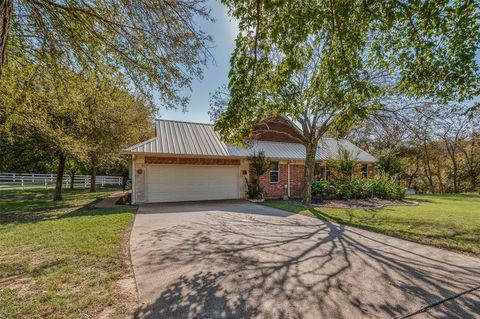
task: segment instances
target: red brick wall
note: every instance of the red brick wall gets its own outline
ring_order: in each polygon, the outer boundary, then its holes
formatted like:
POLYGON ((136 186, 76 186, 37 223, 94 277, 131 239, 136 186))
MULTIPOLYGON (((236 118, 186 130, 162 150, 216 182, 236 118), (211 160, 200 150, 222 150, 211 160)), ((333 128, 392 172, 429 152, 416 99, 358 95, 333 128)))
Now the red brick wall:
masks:
POLYGON ((367 166, 368 172, 368 176, 369 178, 373 178, 375 175, 375 168, 374 164, 370 164, 367 166))
MULTIPOLYGON (((262 186, 264 191, 264 196, 267 198, 277 198, 282 197, 286 194, 285 185, 287 185, 288 171, 288 164, 279 164, 279 183, 270 183, 270 175, 268 171, 263 175, 259 177, 260 186, 262 186)), ((303 192, 304 172, 304 165, 298 164, 290 164, 290 197, 301 197, 303 192)))
POLYGON ((300 138, 297 131, 288 124, 285 119, 279 117, 265 120, 263 123, 259 124, 254 128, 253 133, 252 139, 256 140, 273 141, 280 142, 297 143, 301 142, 296 138, 300 138), (286 134, 278 133, 280 132, 285 132, 286 134))
POLYGON ((171 157, 150 157, 146 156, 145 159, 145 164, 179 164, 202 165, 240 165, 240 160, 236 159, 211 158, 193 158, 171 157))

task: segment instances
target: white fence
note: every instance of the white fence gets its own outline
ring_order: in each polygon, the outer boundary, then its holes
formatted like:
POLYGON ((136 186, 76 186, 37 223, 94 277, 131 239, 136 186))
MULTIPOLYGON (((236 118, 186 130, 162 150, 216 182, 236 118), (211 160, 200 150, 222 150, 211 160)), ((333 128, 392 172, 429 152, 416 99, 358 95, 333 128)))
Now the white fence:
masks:
MULTIPOLYGON (((31 186, 43 186, 46 188, 50 185, 54 185, 56 182, 56 174, 40 174, 18 173, 0 173, 0 186, 21 187, 23 188, 31 186)), ((96 176, 96 180, 95 184, 103 186, 122 186, 122 176, 96 176)), ((89 187, 91 182, 90 175, 74 175, 74 186, 78 186, 89 187)), ((67 174, 63 176, 63 182, 66 186, 71 184, 71 176, 67 174)))

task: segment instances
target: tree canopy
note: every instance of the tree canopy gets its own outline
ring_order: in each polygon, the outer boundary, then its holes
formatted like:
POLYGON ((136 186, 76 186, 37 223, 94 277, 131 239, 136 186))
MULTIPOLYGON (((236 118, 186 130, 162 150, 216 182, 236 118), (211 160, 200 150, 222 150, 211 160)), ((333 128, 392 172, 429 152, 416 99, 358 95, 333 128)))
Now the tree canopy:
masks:
MULTIPOLYGON (((209 57, 208 44, 211 38, 201 31, 196 21, 203 19, 211 20, 204 0, 161 1, 145 0, 126 1, 26 0, 2 0, 0 6, 0 75, 6 59, 18 59, 16 52, 23 52, 30 62, 42 63, 53 72, 60 73, 62 65, 78 71, 89 70, 101 73, 103 64, 116 67, 118 72, 124 74, 137 89, 147 93, 153 88, 159 91, 159 102, 166 107, 184 107, 188 99, 180 94, 181 89, 189 88, 192 77, 200 77, 202 73, 202 66, 209 57)), ((0 79, 0 85, 5 85, 5 79, 0 79)))
POLYGON ((4 76, 6 80, 5 85, 0 87, 0 147, 6 148, 7 152, 0 154, 0 163, 6 167, 15 154, 22 154, 16 147, 24 147, 29 159, 33 161, 45 160, 57 164, 57 186, 56 199, 60 199, 64 167, 69 159, 95 170, 101 166, 120 157, 120 153, 123 148, 149 137, 152 132, 152 122, 153 106, 142 98, 129 92, 128 85, 121 75, 112 70, 105 72, 109 76, 99 77, 90 72, 77 73, 67 69, 62 71, 64 75, 62 78, 55 77, 44 64, 35 64, 25 59, 21 62, 9 61, 6 65, 4 76))
POLYGON ((303 131, 303 142, 307 151, 304 201, 309 202, 310 183, 313 176, 314 150, 320 137, 329 131, 342 132, 356 122, 382 106, 386 94, 401 94, 415 98, 419 97, 444 102, 452 100, 468 100, 479 93, 479 67, 474 58, 480 43, 480 23, 478 2, 474 1, 453 2, 449 1, 330 1, 308 0, 296 1, 222 0, 230 9, 230 14, 239 20, 240 33, 236 40, 236 47, 232 56, 228 90, 229 96, 227 108, 211 113, 219 115, 215 125, 227 142, 241 143, 250 135, 255 124, 269 116, 283 114, 297 122, 303 131))

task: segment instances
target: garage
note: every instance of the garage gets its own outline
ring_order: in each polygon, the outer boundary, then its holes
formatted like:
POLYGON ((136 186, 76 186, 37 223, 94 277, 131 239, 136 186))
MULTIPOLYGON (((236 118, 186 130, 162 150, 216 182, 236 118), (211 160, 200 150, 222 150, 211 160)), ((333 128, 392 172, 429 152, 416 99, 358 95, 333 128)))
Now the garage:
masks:
POLYGON ((239 166, 235 165, 168 165, 148 164, 146 167, 146 202, 166 202, 185 201, 208 200, 235 199, 239 198, 238 182, 239 166))

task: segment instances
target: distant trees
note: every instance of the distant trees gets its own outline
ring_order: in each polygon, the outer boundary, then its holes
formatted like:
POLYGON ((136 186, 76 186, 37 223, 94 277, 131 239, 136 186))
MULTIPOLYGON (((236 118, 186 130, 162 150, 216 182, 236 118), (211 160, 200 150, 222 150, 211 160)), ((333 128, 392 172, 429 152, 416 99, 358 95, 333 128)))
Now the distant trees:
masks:
POLYGON ((463 192, 478 191, 480 187, 480 118, 478 113, 466 113, 467 107, 463 105, 453 105, 448 109, 426 103, 413 106, 397 112, 389 112, 381 111, 364 125, 351 130, 349 137, 368 149, 379 158, 378 168, 388 173, 394 170, 400 180, 406 187, 415 189, 420 192, 463 192), (403 137, 392 143, 385 143, 380 141, 394 140, 391 135, 403 137))
MULTIPOLYGON (((56 77, 43 65, 34 64, 25 59, 20 62, 9 62, 4 71, 5 85, 0 87, 0 105, 2 105, 0 116, 0 135, 2 144, 25 148, 25 152, 41 150, 41 154, 49 154, 46 158, 56 162, 57 179, 54 200, 62 200, 62 189, 63 177, 68 159, 73 159, 82 163, 94 171, 103 163, 105 156, 119 156, 120 149, 148 135, 150 130, 152 110, 151 106, 140 98, 128 92, 122 77, 112 71, 111 77, 98 78, 87 73, 80 74, 65 69, 61 72, 65 75, 61 78, 56 77)), ((35 160, 33 153, 29 160, 35 160)))
POLYGON ((189 88, 193 78, 200 78, 205 64, 210 57, 208 46, 212 39, 199 28, 199 20, 212 21, 204 0, 162 1, 140 0, 133 1, 8 0, 0 2, 0 151, 0 165, 21 170, 51 170, 54 165, 58 174, 54 199, 62 199, 62 179, 66 168, 73 176, 80 168, 88 170, 92 177, 91 191, 95 191, 95 180, 98 170, 126 164, 120 153, 122 148, 146 138, 152 133, 151 116, 161 106, 168 108, 185 108, 189 100, 181 91, 189 88), (152 94, 154 89, 158 94, 154 106, 152 94), (18 164, 14 163, 19 154, 25 155, 18 164))

